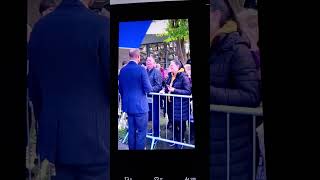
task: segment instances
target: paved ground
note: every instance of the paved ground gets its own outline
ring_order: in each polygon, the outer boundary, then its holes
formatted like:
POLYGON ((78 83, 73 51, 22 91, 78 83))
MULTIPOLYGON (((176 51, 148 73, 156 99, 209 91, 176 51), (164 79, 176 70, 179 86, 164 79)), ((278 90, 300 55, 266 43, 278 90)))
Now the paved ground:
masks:
POLYGON ((120 142, 118 142, 118 150, 128 150, 128 145, 124 144, 120 142))
MULTIPOLYGON (((163 138, 169 139, 173 140, 172 129, 166 129, 167 120, 163 115, 163 113, 161 113, 160 120, 160 132, 161 130, 160 136, 163 138), (167 134, 166 132, 167 130, 167 134)), ((122 141, 124 138, 127 132, 127 130, 125 129, 120 129, 118 132, 118 150, 122 150, 124 149, 128 150, 127 141, 123 144, 122 141)), ((170 146, 171 143, 160 141, 159 140, 156 144, 155 149, 168 150, 175 149, 175 147, 174 146, 170 146)), ((152 140, 148 138, 147 137, 146 148, 146 149, 150 150, 152 140)), ((185 137, 187 142, 189 142, 189 138, 188 133, 189 133, 188 126, 186 132, 185 137)), ((152 124, 151 120, 148 124, 148 129, 150 129, 152 128, 152 124)), ((195 139, 191 138, 191 144, 194 144, 194 140, 195 139)), ((183 149, 191 149, 193 148, 187 147, 183 147, 183 149)))

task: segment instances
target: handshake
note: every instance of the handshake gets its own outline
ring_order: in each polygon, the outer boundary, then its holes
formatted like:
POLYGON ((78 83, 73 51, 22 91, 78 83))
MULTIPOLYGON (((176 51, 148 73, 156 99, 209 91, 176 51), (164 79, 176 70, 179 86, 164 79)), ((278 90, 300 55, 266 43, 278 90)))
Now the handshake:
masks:
MULTIPOLYGON (((168 85, 166 85, 167 90, 168 88, 169 93, 174 92, 175 88, 172 87, 168 85)), ((165 90, 163 89, 158 93, 163 94, 165 93, 165 90)))

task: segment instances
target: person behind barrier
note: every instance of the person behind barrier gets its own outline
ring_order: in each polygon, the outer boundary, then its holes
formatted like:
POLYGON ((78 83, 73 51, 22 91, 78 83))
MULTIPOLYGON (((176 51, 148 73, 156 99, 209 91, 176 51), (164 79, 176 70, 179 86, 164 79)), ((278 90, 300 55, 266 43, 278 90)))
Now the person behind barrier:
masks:
POLYGON ((149 80, 147 72, 142 66, 138 65, 140 61, 140 53, 139 49, 130 49, 129 54, 130 60, 127 65, 120 70, 119 81, 119 90, 122 100, 122 108, 123 112, 127 113, 128 117, 128 125, 129 131, 128 138, 129 150, 145 150, 147 130, 148 116, 149 106, 148 108, 147 94, 152 91, 152 87, 149 80))
MULTIPOLYGON (((190 121, 191 121, 190 124, 190 130, 191 138, 189 139, 193 140, 194 138, 194 132, 195 132, 193 120, 194 120, 193 116, 193 112, 191 111, 189 112, 191 113, 190 116, 191 114, 190 121)), ((191 70, 191 64, 186 64, 184 65, 185 71, 186 73, 190 82, 191 87, 192 89, 192 85, 191 70)), ((192 111, 192 107, 190 107, 191 109, 192 111)), ((192 98, 191 101, 192 103, 192 98)))
POLYGON ((185 69, 186 75, 187 73, 188 79, 189 79, 191 84, 192 84, 191 73, 191 65, 190 64, 186 64, 184 67, 185 69))
POLYGON ((35 114, 39 121, 38 150, 41 160, 47 160, 55 165, 56 173, 55 180, 88 179, 104 180, 109 179, 109 138, 109 121, 110 107, 109 96, 110 92, 108 83, 110 79, 109 71, 110 61, 109 29, 110 23, 107 18, 94 14, 89 8, 93 0, 63 0, 55 10, 41 18, 34 26, 29 42, 28 53, 30 63, 29 80, 30 99, 34 106, 35 114))
MULTIPOLYGON (((256 66, 250 51, 250 44, 246 37, 244 38, 232 8, 227 0, 210 0, 210 40, 211 44, 209 61, 210 65, 210 104, 234 106, 249 107, 257 107, 260 102, 260 96, 258 76, 256 66)), ((229 142, 230 148, 230 166, 229 176, 232 179, 238 179, 247 180, 252 179, 253 171, 252 147, 253 143, 252 141, 253 135, 252 116, 235 114, 230 114, 230 131, 229 133, 230 141, 227 141, 227 114, 225 113, 211 111, 210 120, 210 179, 223 180, 227 179, 227 143, 229 142)))
POLYGON ((162 81, 161 72, 156 68, 156 64, 154 58, 150 56, 150 57, 147 58, 146 63, 147 71, 148 75, 152 88, 152 92, 156 92, 157 93, 162 89, 161 84, 162 86, 161 81, 162 81))
MULTIPOLYGON (((242 9, 237 15, 241 28, 242 31, 247 35, 250 42, 251 48, 250 48, 252 56, 255 61, 256 67, 258 71, 260 88, 261 90, 261 63, 259 45, 259 36, 258 15, 258 11, 255 9, 248 8, 250 9, 242 9)), ((257 116, 256 119, 257 134, 263 134, 263 128, 260 127, 263 126, 263 116, 257 116)), ((258 146, 262 142, 264 142, 263 137, 264 136, 259 135, 257 139, 260 142, 255 144, 257 144, 257 150, 256 153, 257 155, 262 154, 262 156, 264 156, 263 152, 265 150, 260 148, 265 146, 258 146)), ((262 107, 262 103, 261 101, 261 105, 262 107)), ((257 160, 259 159, 258 157, 257 160)))
POLYGON ((156 65, 156 69, 158 69, 160 71, 161 66, 158 62, 156 65))
MULTIPOLYGON (((171 70, 170 69, 168 66, 167 68, 163 70, 163 75, 162 88, 161 93, 163 89, 163 93, 166 87, 166 82, 168 78, 168 74, 169 75, 171 70)), ((166 98, 165 96, 161 96, 161 97, 163 100, 163 115, 165 118, 166 114, 167 108, 166 98)), ((171 123, 167 125, 169 126, 167 127, 171 126, 172 128, 172 124, 171 123)))
MULTIPOLYGON (((152 87, 152 91, 150 92, 159 93, 160 90, 162 90, 162 81, 161 72, 156 68, 156 64, 154 58, 151 56, 146 59, 146 64, 148 76, 152 87)), ((150 130, 149 133, 154 133, 155 136, 159 136, 159 96, 157 95, 148 95, 149 99, 153 98, 152 99, 152 102, 149 102, 149 110, 148 117, 149 121, 153 121, 153 129, 150 130)))
MULTIPOLYGON (((189 120, 189 107, 190 109, 189 102, 190 102, 189 98, 173 97, 167 96, 168 112, 168 119, 169 117, 168 127, 173 126, 174 136, 174 140, 179 142, 183 142, 184 138, 184 134, 186 129, 186 121, 189 120)), ((191 85, 189 80, 184 70, 180 61, 178 60, 172 60, 169 67, 171 72, 168 77, 166 84, 165 92, 170 94, 185 95, 191 95, 191 85)), ((171 145, 175 145, 175 148, 182 148, 183 146, 173 144, 171 145)))

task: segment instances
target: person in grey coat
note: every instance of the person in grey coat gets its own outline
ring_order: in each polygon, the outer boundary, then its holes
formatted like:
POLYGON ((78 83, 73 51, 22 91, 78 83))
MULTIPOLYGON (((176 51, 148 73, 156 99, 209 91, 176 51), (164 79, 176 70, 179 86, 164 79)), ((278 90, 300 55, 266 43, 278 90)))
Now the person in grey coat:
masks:
MULTIPOLYGON (((162 89, 162 78, 160 70, 159 71, 156 67, 156 63, 154 58, 150 56, 146 60, 146 64, 148 76, 152 87, 152 91, 150 92, 159 93, 162 89)), ((151 100, 152 97, 152 102, 153 103, 149 102, 149 114, 148 118, 150 122, 151 121, 153 120, 153 131, 151 130, 149 130, 149 134, 152 134, 152 132, 154 136, 159 136, 159 120, 160 122, 159 115, 160 117, 159 112, 160 107, 159 104, 159 96, 157 95, 152 95, 154 96, 148 95, 149 99, 151 100)))

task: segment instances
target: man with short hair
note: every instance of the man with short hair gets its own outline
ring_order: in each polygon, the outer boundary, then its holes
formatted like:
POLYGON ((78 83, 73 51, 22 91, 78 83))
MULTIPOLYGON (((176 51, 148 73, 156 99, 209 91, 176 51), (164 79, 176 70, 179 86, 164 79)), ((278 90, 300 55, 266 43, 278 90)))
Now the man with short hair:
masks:
POLYGON ((152 92, 159 92, 162 88, 162 80, 161 73, 156 67, 155 59, 151 56, 147 58, 146 63, 147 70, 150 81, 152 88, 152 92))
MULTIPOLYGON (((159 93, 162 89, 162 78, 160 70, 157 69, 155 59, 151 56, 147 58, 146 63, 147 70, 149 79, 152 87, 152 92, 157 93, 159 93)), ((159 120, 160 122, 159 115, 159 95, 148 95, 149 99, 152 100, 153 103, 149 102, 149 121, 153 121, 153 132, 152 129, 148 132, 154 135, 152 136, 159 136, 159 120)))
POLYGON ((30 99, 34 106, 35 116, 39 123, 39 128, 37 149, 41 160, 47 160, 55 165, 56 171, 55 180, 87 179, 109 180, 109 118, 110 112, 109 92, 110 92, 108 83, 110 79, 109 68, 110 64, 109 49, 109 20, 92 12, 88 7, 92 4, 93 0, 63 0, 55 11, 43 17, 34 25, 29 44, 28 53, 30 63, 29 84, 30 99))
POLYGON ((129 136, 128 138, 129 150, 145 150, 147 129, 148 116, 149 106, 148 108, 147 94, 152 91, 152 87, 149 80, 147 72, 142 66, 138 65, 141 59, 139 49, 131 49, 129 52, 130 61, 120 70, 119 81, 119 92, 121 96, 122 100, 122 109, 128 116, 129 136))

